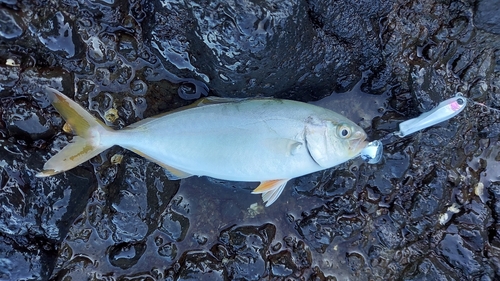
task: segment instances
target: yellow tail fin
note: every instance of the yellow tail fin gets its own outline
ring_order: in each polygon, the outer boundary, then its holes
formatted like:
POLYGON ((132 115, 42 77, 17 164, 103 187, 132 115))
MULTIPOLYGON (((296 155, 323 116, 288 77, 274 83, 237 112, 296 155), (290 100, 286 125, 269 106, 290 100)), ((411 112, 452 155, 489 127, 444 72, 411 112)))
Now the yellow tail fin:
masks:
POLYGON ((46 87, 45 92, 51 101, 53 106, 57 110, 70 126, 73 131, 78 135, 74 137, 72 141, 59 152, 47 161, 44 166, 42 171, 35 176, 42 177, 51 176, 68 170, 94 157, 112 145, 101 145, 101 134, 112 130, 85 110, 84 108, 58 91, 54 89, 46 87))

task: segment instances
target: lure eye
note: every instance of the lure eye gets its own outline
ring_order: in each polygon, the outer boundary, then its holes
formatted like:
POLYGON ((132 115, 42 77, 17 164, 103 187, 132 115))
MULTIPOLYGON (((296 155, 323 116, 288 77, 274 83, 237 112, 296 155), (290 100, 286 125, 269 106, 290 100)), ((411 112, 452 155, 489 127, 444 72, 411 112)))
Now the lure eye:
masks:
POLYGON ((343 125, 339 127, 338 131, 338 135, 342 138, 346 138, 350 137, 351 133, 351 129, 348 127, 344 125, 343 125))

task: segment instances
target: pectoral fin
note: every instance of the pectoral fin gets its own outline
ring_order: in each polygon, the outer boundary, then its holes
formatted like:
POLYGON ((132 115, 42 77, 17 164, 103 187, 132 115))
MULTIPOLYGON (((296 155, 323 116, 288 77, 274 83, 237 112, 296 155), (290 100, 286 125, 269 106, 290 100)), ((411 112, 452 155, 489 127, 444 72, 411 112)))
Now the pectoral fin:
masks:
POLYGON ((260 184, 257 188, 253 190, 252 194, 262 194, 262 198, 265 203, 266 208, 276 201, 284 189, 288 180, 289 179, 284 179, 286 180, 275 180, 265 181, 260 184))
POLYGON ((274 153, 288 156, 292 156, 298 153, 302 147, 303 143, 295 140, 284 138, 270 138, 263 141, 263 147, 265 147, 274 153))

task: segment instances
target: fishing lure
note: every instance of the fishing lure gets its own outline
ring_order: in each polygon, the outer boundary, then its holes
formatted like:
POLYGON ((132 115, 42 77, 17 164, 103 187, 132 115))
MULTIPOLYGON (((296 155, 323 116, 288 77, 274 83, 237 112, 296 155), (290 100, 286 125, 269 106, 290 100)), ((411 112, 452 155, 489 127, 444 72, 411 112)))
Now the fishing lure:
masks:
POLYGON ((403 122, 399 124, 399 131, 394 134, 400 137, 404 137, 415 132, 422 130, 434 125, 445 121, 457 115, 464 109, 467 104, 467 99, 460 94, 458 94, 454 97, 446 100, 440 103, 433 109, 420 115, 419 117, 408 120, 403 122))
MULTIPOLYGON (((403 122, 399 124, 399 131, 395 132, 384 138, 385 139, 393 135, 400 137, 404 137, 416 132, 427 128, 450 119, 460 113, 467 105, 467 100, 461 93, 457 93, 455 97, 446 100, 438 104, 436 107, 429 111, 424 113, 417 117, 403 122)), ((383 143, 379 139, 371 142, 362 150, 360 155, 363 160, 371 164, 376 164, 381 160, 383 152, 383 143)))

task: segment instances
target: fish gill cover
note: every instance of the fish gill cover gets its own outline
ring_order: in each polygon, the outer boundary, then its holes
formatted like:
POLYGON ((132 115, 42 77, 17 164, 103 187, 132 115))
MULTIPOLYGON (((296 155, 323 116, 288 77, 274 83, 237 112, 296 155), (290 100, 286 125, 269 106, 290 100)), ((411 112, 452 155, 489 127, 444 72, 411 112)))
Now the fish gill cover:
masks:
POLYGON ((207 94, 225 97, 269 96, 312 102, 336 110, 362 126, 374 140, 396 130, 399 122, 415 117, 459 91, 467 98, 493 108, 500 108, 500 23, 494 11, 499 10, 496 1, 381 1, 167 1, 22 1, 0 0, 0 280, 347 280, 389 280, 472 279, 491 280, 500 279, 500 148, 499 114, 484 107, 471 106, 454 119, 386 146, 383 163, 370 165, 356 159, 338 167, 290 181, 282 196, 270 208, 263 207, 259 197, 249 195, 255 184, 196 178, 170 182, 162 168, 116 146, 66 174, 41 180, 35 177, 43 163, 71 140, 71 135, 41 90, 44 85, 59 89, 109 125, 118 129, 142 119, 186 105, 207 94))

